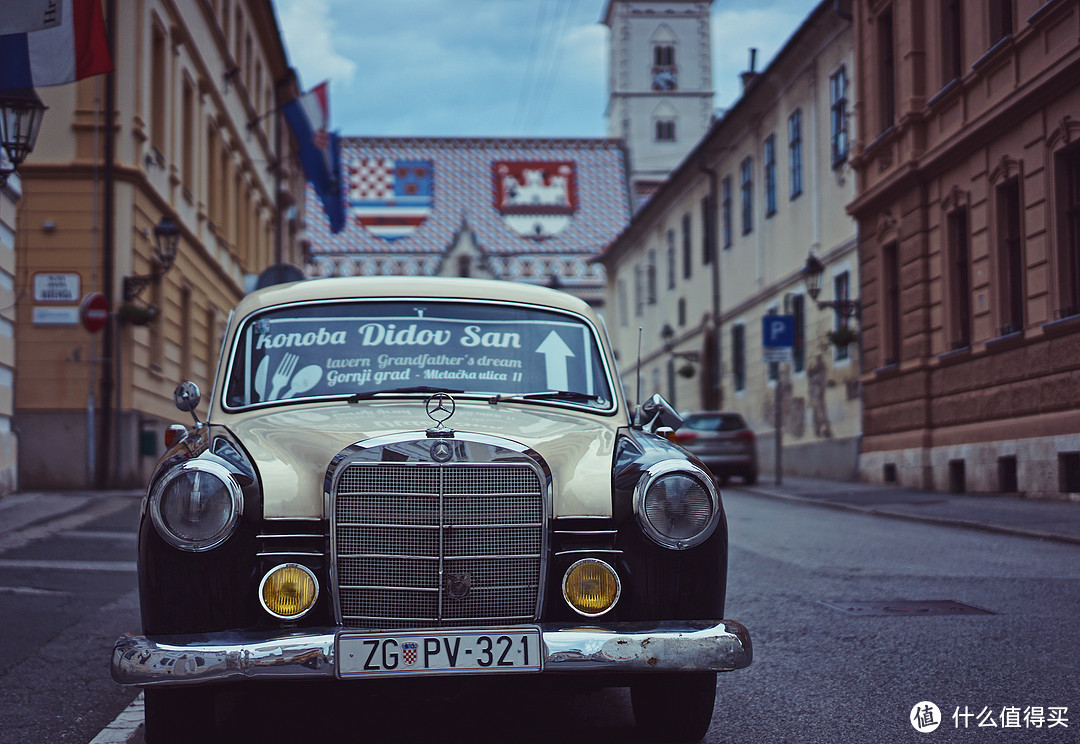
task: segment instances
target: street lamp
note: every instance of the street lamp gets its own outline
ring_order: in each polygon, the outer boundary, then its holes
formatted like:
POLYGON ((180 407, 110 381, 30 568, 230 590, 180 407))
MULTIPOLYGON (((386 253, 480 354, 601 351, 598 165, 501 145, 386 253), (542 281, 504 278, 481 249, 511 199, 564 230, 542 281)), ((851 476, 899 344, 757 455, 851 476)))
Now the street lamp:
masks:
POLYGON ((161 219, 154 229, 155 247, 152 264, 152 270, 151 274, 123 277, 123 297, 125 302, 132 302, 150 283, 157 283, 173 266, 179 245, 180 229, 172 219, 166 216, 161 219))
POLYGON ((667 354, 674 359, 683 359, 688 363, 684 365, 677 371, 681 376, 689 378, 693 376, 695 372, 693 365, 700 362, 700 355, 697 351, 679 352, 673 350, 673 339, 675 335, 675 331, 670 325, 665 323, 660 332, 660 334, 664 342, 664 349, 667 354))
POLYGON ((861 320, 861 304, 859 300, 844 298, 831 301, 817 301, 821 288, 821 283, 826 265, 811 252, 801 272, 803 277, 807 293, 816 303, 819 308, 832 308, 841 318, 853 317, 857 320, 861 320))
POLYGON ((7 91, 0 94, 0 143, 9 165, 4 164, 0 157, 0 186, 5 185, 8 177, 21 165, 35 146, 46 107, 42 103, 35 91, 30 89, 7 91))

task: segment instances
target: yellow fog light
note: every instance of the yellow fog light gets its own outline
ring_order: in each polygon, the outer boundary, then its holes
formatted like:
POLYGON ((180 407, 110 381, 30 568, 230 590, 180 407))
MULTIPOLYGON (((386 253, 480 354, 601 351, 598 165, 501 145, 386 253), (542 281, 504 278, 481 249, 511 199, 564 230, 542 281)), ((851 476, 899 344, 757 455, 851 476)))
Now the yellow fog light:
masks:
POLYGON ((581 615, 591 617, 602 615, 611 609, 618 601, 621 591, 621 584, 617 574, 611 566, 599 559, 583 559, 572 564, 566 572, 563 579, 563 595, 568 604, 581 615))
POLYGON ((289 563, 276 566, 264 576, 259 588, 259 598, 264 609, 270 614, 280 619, 293 620, 300 618, 314 605, 318 595, 318 584, 312 571, 306 567, 295 563, 289 563))

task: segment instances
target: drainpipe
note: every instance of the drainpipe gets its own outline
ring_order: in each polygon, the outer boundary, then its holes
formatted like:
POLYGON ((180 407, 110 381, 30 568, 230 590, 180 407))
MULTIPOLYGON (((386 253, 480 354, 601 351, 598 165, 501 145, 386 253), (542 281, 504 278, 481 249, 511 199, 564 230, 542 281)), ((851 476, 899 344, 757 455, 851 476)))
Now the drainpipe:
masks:
MULTIPOLYGON (((106 74, 105 117, 103 178, 104 182, 103 209, 103 289, 112 306, 114 302, 115 266, 114 238, 115 234, 115 139, 116 75, 114 71, 106 74)), ((112 482, 112 452, 115 447, 113 437, 116 430, 114 419, 116 412, 113 404, 114 384, 114 358, 118 342, 117 335, 117 315, 113 311, 103 330, 103 344, 101 386, 101 406, 94 486, 99 489, 108 487, 112 482)), ((106 11, 107 37, 115 67, 116 58, 116 13, 115 0, 106 0, 106 11)))

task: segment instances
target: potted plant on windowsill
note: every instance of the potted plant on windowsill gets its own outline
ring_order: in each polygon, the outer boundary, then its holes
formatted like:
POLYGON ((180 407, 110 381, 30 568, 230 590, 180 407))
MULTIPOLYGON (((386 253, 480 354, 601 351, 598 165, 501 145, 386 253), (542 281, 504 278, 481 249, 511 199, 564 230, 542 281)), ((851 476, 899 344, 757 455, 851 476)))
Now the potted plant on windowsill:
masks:
POLYGON ((836 329, 830 330, 827 334, 827 338, 829 342, 839 349, 843 349, 858 341, 858 332, 851 327, 845 324, 836 329))

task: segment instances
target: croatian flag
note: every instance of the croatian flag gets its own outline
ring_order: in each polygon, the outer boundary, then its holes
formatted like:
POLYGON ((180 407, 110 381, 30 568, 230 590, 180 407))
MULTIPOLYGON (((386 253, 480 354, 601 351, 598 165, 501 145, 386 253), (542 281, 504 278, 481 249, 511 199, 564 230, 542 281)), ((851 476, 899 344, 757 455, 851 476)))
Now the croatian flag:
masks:
POLYGON ((100 0, 0 0, 0 81, 0 90, 18 90, 69 83, 89 76, 111 72, 113 68, 101 7, 100 0))
POLYGON ((329 117, 328 84, 324 82, 284 105, 282 111, 299 145, 299 158, 307 179, 313 186, 322 203, 330 223, 331 231, 336 234, 344 227, 345 209, 341 191, 341 168, 340 141, 337 134, 328 131, 329 117))

